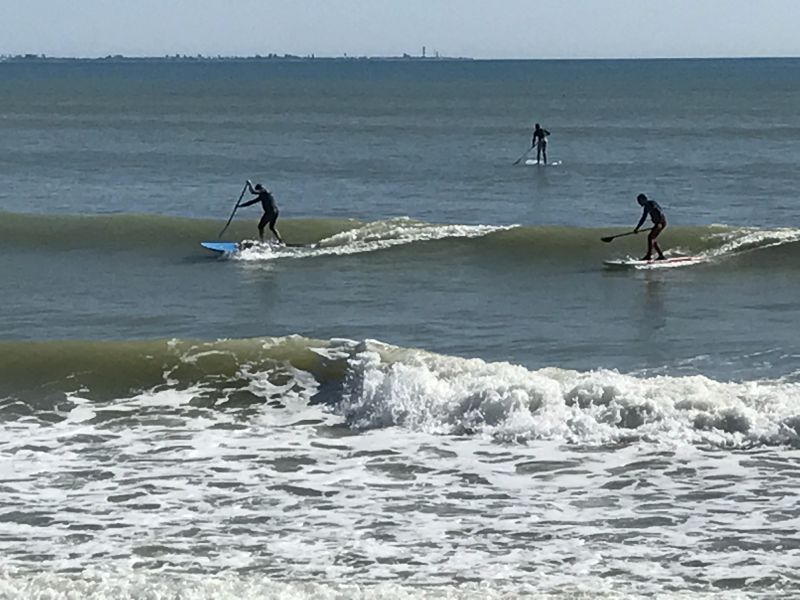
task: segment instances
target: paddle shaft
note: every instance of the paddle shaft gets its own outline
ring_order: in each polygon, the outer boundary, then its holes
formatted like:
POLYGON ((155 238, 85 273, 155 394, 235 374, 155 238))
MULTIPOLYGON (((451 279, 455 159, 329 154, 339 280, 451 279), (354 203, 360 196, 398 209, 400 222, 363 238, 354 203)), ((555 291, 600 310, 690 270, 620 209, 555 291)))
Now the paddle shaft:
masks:
POLYGON ((220 232, 218 236, 220 238, 227 229, 231 222, 238 208, 242 198, 244 194, 248 187, 246 182, 243 188, 238 199, 237 200, 232 212, 226 224, 220 232))
POLYGON ((611 242, 612 240, 617 238, 634 234, 644 231, 649 231, 653 229, 651 226, 650 228, 644 229, 637 231, 632 231, 624 233, 606 237, 602 237, 600 241, 607 242, 611 242))
POLYGON ((525 151, 513 164, 514 165, 518 164, 534 147, 533 145, 525 151))

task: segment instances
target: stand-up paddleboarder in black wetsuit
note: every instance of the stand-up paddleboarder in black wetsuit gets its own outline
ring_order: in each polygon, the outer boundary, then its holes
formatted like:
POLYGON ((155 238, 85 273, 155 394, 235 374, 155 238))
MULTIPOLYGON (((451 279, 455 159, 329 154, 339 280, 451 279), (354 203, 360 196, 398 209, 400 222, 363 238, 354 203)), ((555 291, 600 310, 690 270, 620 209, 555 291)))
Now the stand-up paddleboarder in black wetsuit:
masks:
POLYGON ((260 240, 264 242, 264 230, 267 225, 276 238, 280 243, 284 243, 275 225, 279 214, 279 210, 272 194, 259 183, 254 186, 248 179, 247 184, 250 193, 256 195, 257 197, 238 206, 245 207, 261 202, 264 213, 259 221, 258 228, 260 240))
POLYGON ((544 164, 547 164, 547 156, 546 152, 547 140, 546 136, 550 136, 550 132, 540 127, 539 123, 536 122, 532 137, 532 147, 536 147, 537 151, 537 164, 540 164, 540 157, 543 156, 544 160, 544 164))
POLYGON ((663 260, 665 257, 659 245, 656 240, 659 234, 663 231, 667 224, 666 218, 661 208, 657 202, 648 199, 644 193, 637 196, 637 201, 643 208, 643 213, 634 231, 636 234, 648 216, 652 219, 653 226, 648 235, 648 241, 647 254, 641 259, 647 261, 652 260, 652 253, 654 249, 658 252, 657 260, 663 260))

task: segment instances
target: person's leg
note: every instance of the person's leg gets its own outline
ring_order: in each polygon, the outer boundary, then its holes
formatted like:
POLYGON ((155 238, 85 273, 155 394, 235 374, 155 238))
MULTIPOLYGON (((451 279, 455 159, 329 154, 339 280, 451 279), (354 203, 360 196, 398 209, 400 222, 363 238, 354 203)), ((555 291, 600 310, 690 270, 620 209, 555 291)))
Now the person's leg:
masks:
POLYGON ((656 240, 666 225, 662 223, 656 223, 648 234, 648 248, 647 253, 643 260, 651 260, 652 258, 653 250, 656 250, 658 259, 665 259, 662 251, 656 240))
POLYGON ((652 254, 653 250, 654 238, 653 234, 655 231, 655 227, 648 233, 647 242, 647 250, 645 256, 641 260, 647 261, 652 260, 652 254))
POLYGON ((275 221, 270 222, 270 229, 277 240, 278 242, 283 243, 284 243, 278 231, 275 226, 275 221))
POLYGON ((283 241, 275 225, 278 217, 278 212, 276 211, 271 217, 269 223, 269 227, 271 231, 275 237, 278 241, 278 242, 283 243, 283 241))
POLYGON ((655 227, 652 232, 653 234, 653 247, 657 253, 657 258, 662 261, 665 257, 657 241, 657 239, 660 234, 666 226, 666 222, 662 222, 655 227))
POLYGON ((542 152, 545 166, 547 163, 546 144, 547 143, 543 143, 542 146, 542 152))
POLYGON ((260 241, 263 242, 264 240, 264 230, 271 218, 270 214, 265 212, 262 216, 259 222, 258 227, 260 241))

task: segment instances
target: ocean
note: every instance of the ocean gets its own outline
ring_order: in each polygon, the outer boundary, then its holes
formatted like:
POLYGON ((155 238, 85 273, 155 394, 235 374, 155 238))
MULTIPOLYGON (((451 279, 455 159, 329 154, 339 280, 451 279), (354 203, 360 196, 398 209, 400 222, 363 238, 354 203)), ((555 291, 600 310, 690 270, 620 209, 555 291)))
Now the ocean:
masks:
MULTIPOLYGON (((238 598, 784 598, 800 595, 800 344, 798 333, 800 234, 800 60, 440 61, 0 61, 0 598, 238 598), (281 208, 277 227, 291 247, 266 244, 219 257, 198 244, 218 239, 247 178, 269 187, 281 208), (640 217, 639 192, 659 202, 669 222, 659 239, 668 256, 695 255, 700 262, 675 268, 609 270, 602 261, 645 254, 645 233, 602 242, 600 238, 631 231, 640 217), (525 155, 535 121, 550 131, 547 167, 525 155)), ((223 241, 254 240, 260 207, 238 208, 223 241)))

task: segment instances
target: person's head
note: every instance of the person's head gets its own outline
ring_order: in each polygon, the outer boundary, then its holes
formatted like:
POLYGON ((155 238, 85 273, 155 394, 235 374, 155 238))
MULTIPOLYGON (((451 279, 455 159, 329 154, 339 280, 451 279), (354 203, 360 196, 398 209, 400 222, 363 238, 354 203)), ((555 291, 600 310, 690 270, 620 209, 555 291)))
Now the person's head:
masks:
POLYGON ((255 190, 260 192, 261 191, 266 191, 262 184, 258 183, 254 186, 254 188, 255 190))
POLYGON ((540 125, 539 123, 535 123, 535 128, 536 130, 540 129, 540 125))
POLYGON ((637 201, 640 205, 644 205, 647 201, 648 199, 646 195, 642 193, 640 193, 637 197, 637 201))

